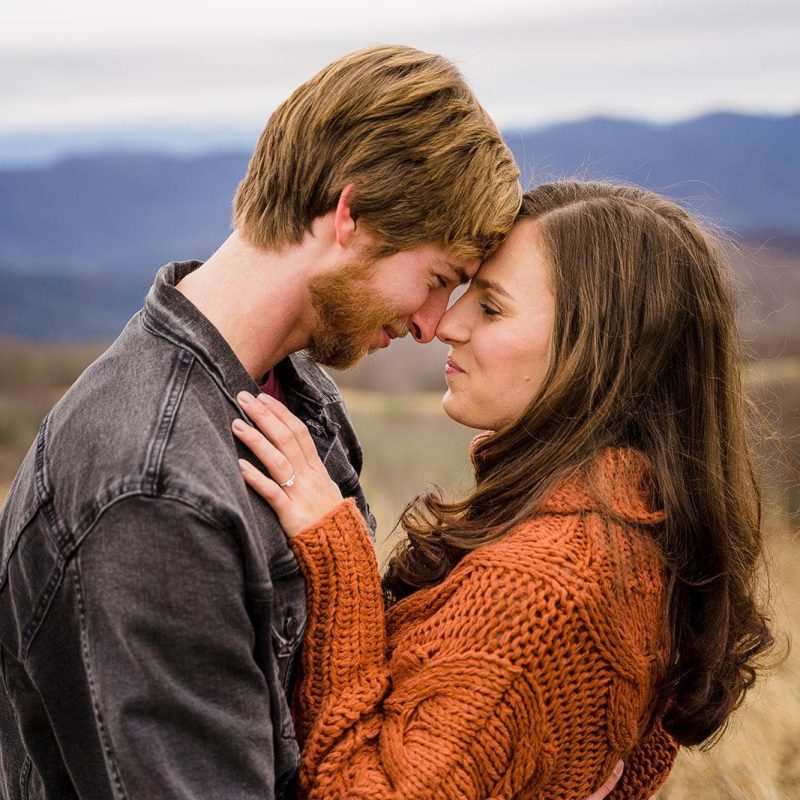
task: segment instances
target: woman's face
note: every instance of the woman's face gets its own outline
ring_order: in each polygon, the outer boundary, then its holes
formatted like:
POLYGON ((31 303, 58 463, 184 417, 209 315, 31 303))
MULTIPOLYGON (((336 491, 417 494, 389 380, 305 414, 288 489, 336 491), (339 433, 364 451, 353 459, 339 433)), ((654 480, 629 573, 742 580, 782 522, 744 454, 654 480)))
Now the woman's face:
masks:
POLYGON ((555 308, 549 259, 538 235, 537 223, 531 219, 517 222, 500 249, 483 264, 464 295, 443 315, 436 332, 437 338, 451 346, 444 376, 449 387, 443 398, 443 409, 455 421, 477 429, 495 430, 518 417, 534 397, 542 382, 549 363, 550 342, 555 308))

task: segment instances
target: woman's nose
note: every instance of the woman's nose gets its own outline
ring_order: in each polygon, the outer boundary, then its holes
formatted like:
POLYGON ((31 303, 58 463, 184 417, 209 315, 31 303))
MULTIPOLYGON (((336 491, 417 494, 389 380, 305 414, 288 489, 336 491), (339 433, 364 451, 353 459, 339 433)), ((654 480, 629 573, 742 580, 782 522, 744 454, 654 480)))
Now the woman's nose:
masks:
POLYGON ((445 343, 458 342, 465 342, 469 337, 469 329, 464 316, 463 296, 451 306, 442 316, 436 329, 436 338, 445 343))

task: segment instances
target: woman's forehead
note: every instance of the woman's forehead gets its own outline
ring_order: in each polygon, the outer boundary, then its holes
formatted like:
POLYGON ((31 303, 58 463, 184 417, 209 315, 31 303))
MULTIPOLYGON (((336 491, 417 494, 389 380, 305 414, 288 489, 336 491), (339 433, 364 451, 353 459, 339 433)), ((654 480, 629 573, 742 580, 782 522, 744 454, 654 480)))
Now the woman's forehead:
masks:
POLYGON ((531 220, 522 220, 517 222, 506 240, 496 253, 482 264, 472 282, 479 289, 490 290, 511 295, 520 294, 524 295, 527 291, 541 291, 542 285, 548 285, 550 281, 550 265, 548 255, 537 229, 536 221, 531 220))

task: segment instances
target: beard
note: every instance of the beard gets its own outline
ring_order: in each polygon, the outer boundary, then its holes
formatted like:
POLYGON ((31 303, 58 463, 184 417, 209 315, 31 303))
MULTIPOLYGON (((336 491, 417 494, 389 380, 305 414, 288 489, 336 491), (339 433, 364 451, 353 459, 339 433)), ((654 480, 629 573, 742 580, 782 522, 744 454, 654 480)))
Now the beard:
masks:
POLYGON ((374 272, 374 259, 358 259, 350 262, 334 273, 314 277, 309 284, 312 302, 318 318, 317 325, 307 348, 308 354, 315 362, 336 369, 346 369, 355 365, 362 357, 375 349, 374 340, 378 332, 385 326, 398 336, 404 336, 408 331, 407 324, 397 321, 397 313, 386 299, 380 296, 370 282, 374 272))

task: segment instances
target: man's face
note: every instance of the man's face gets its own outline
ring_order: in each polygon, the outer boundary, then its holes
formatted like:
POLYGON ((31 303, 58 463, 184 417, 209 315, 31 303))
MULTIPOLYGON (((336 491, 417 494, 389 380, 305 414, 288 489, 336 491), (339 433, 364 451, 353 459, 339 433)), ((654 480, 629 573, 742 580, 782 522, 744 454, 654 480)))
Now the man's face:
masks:
POLYGON ((457 263, 439 246, 427 245, 378 259, 352 261, 334 272, 324 274, 313 279, 310 285, 312 301, 319 318, 307 352, 319 363, 339 369, 350 368, 366 354, 389 345, 391 340, 410 332, 418 342, 431 342, 440 319, 446 309, 452 291, 459 285, 467 282, 478 269, 478 261, 457 263))

